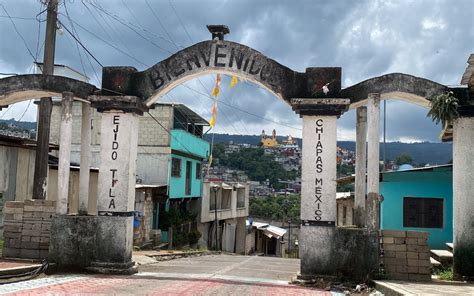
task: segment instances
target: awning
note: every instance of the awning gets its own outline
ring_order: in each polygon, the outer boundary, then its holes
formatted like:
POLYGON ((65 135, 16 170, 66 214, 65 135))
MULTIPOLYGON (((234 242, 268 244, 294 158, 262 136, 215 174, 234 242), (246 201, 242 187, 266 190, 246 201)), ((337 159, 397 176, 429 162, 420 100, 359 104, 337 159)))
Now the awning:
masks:
POLYGON ((225 183, 224 183, 221 184, 222 189, 231 190, 234 188, 230 185, 225 183))
POLYGON ((265 235, 270 238, 274 237, 278 239, 282 237, 287 231, 287 230, 282 228, 271 225, 267 223, 255 222, 253 222, 252 225, 254 227, 258 230, 262 231, 264 235, 265 235))

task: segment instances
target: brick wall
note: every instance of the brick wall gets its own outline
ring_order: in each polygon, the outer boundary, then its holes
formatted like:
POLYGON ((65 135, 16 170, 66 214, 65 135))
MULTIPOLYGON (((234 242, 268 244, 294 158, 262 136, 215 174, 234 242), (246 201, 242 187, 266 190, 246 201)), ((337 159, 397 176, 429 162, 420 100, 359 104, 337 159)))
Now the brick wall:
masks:
POLYGON ((3 257, 18 258, 41 259, 48 257, 51 224, 53 216, 55 213, 55 201, 43 200, 27 200, 23 201, 9 201, 5 203, 4 210, 4 238, 3 257))
POLYGON ((383 256, 382 261, 384 265, 384 270, 389 279, 398 280, 402 280, 423 281, 431 279, 430 250, 427 241, 429 232, 413 231, 382 230, 381 243, 381 248, 383 256))

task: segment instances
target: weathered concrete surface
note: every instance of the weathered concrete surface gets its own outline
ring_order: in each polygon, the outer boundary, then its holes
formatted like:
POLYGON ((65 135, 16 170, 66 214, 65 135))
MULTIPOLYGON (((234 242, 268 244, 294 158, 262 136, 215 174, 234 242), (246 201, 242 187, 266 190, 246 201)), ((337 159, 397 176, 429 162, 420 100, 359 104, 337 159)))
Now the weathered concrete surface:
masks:
POLYGON ((301 276, 302 279, 310 279, 319 276, 341 276, 356 280, 365 280, 369 278, 378 270, 379 264, 379 245, 378 232, 374 231, 370 232, 365 229, 333 227, 306 227, 302 226, 300 232, 300 242, 301 276))
POLYGON ((75 97, 86 99, 88 95, 93 95, 98 89, 93 85, 66 77, 38 74, 29 74, 27 75, 20 75, 8 77, 0 79, 0 105, 7 105, 34 98, 45 97, 53 97, 51 96, 61 97, 63 92, 73 92, 75 97))
POLYGON ((130 212, 134 210, 136 175, 137 143, 138 141, 138 116, 133 113, 126 113, 115 110, 102 113, 101 124, 101 138, 99 182, 98 195, 98 211, 99 215, 109 213, 130 212))
POLYGON ((336 129, 336 116, 303 116, 303 136, 302 159, 302 177, 301 200, 301 220, 327 221, 332 222, 336 222, 336 138, 337 134, 336 129))
POLYGON ((457 276, 466 276, 474 278, 474 200, 473 196, 474 192, 474 179, 473 175, 474 165, 474 117, 461 117, 454 122, 453 145, 453 232, 454 256, 453 260, 454 267, 454 271, 457 276))
POLYGON ((103 74, 103 88, 128 95, 132 95, 144 98, 149 106, 160 97, 178 85, 192 78, 210 73, 220 73, 238 76, 253 81, 289 103, 291 98, 300 97, 327 97, 321 90, 324 85, 329 84, 329 90, 328 97, 340 97, 341 73, 341 68, 308 68, 305 73, 296 72, 282 65, 253 49, 238 43, 222 40, 212 40, 198 43, 182 50, 141 73, 131 67, 105 67, 103 74))
POLYGON ((95 265, 106 265, 109 267, 123 268, 127 269, 131 265, 133 230, 133 217, 85 216, 66 216, 56 216, 52 223, 49 259, 53 262, 57 262, 59 269, 83 269, 95 265))
POLYGON ((370 93, 380 93, 383 99, 387 97, 396 97, 402 100, 406 100, 422 106, 427 107, 429 103, 428 99, 432 96, 446 92, 449 88, 444 85, 425 79, 402 73, 393 73, 371 78, 341 90, 341 96, 351 98, 351 108, 359 107, 366 104, 366 101, 370 93))
POLYGON ((366 170, 367 166, 366 162, 367 156, 366 144, 367 134, 367 107, 363 106, 356 109, 356 159, 355 168, 356 172, 355 177, 355 189, 354 212, 354 224, 359 227, 364 227, 366 220, 365 216, 366 194, 366 170))
POLYGON ((70 167, 70 163, 72 131, 72 114, 73 94, 69 92, 64 92, 61 104, 61 113, 60 136, 59 162, 58 165, 58 194, 56 204, 57 214, 63 215, 67 214, 68 206, 69 181, 70 167))
MULTIPOLYGON (((368 127, 367 136, 368 140, 367 153, 367 199, 374 200, 378 198, 379 192, 380 150, 380 93, 370 93, 368 99, 368 127)), ((371 230, 375 229, 376 221, 374 216, 369 216, 369 212, 366 212, 367 225, 371 230)), ((372 210, 370 213, 374 214, 372 210)))
POLYGON ((91 109, 89 103, 82 102, 81 135, 80 158, 80 166, 79 189, 79 200, 78 213, 81 215, 88 215, 88 207, 90 180, 91 149, 91 131, 92 127, 91 122, 91 109))

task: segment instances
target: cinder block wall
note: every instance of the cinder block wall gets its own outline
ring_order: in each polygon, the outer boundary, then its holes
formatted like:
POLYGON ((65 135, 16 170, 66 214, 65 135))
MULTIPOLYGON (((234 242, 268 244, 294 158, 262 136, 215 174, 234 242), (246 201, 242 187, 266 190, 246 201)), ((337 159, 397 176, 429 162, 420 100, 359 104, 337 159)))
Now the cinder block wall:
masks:
POLYGON ((431 275, 430 250, 428 244, 428 232, 414 231, 406 231, 382 230, 381 247, 383 258, 384 270, 389 279, 398 280, 427 281, 431 280, 431 275))
POLYGON ((40 259, 47 258, 49 250, 50 232, 52 218, 55 213, 55 201, 45 200, 27 200, 23 201, 9 201, 5 203, 4 210, 4 236, 3 257, 8 258, 17 258, 40 259))

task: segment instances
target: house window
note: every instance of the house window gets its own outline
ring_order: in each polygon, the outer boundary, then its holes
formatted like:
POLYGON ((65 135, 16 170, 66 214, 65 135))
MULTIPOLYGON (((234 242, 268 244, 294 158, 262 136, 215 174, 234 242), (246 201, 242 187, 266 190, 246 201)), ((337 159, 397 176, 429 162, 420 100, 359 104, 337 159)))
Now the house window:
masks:
POLYGON ((174 177, 180 177, 181 175, 181 159, 177 158, 172 158, 172 169, 171 176, 174 177))
POLYGON ((428 228, 443 228, 443 206, 444 200, 441 198, 422 198, 404 197, 403 208, 403 227, 428 228))
POLYGON ((196 179, 201 179, 201 163, 196 163, 196 179))

